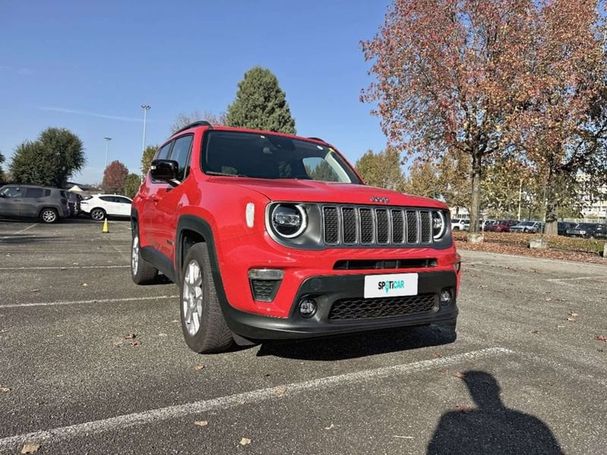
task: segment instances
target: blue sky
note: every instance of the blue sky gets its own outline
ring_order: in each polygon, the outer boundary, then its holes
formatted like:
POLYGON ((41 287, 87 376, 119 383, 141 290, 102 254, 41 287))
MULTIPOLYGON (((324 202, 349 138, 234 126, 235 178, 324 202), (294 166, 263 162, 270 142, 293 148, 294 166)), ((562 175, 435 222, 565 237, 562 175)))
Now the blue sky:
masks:
POLYGON ((353 162, 369 148, 380 151, 386 143, 378 119, 370 114, 371 105, 359 102, 360 92, 371 80, 359 43, 375 34, 384 17, 389 0, 310 0, 303 2, 278 0, 188 1, 34 1, 0 0, 0 104, 0 149, 8 159, 21 141, 36 138, 40 131, 49 126, 66 127, 83 139, 87 161, 86 168, 74 179, 84 183, 100 182, 105 160, 105 136, 111 136, 110 159, 120 159, 131 170, 139 172, 142 135, 142 102, 152 106, 148 115, 147 144, 156 144, 166 139, 171 124, 179 113, 195 111, 222 112, 233 101, 239 81, 249 67, 260 65, 273 70, 286 93, 299 135, 319 136, 333 143, 353 162))

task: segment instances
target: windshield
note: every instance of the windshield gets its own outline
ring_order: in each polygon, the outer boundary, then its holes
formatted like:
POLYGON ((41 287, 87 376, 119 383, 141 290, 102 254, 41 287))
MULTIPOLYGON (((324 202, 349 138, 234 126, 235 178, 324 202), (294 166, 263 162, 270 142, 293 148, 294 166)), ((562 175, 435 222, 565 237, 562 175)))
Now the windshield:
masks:
POLYGON ((202 168, 206 174, 271 179, 308 179, 321 181, 345 183, 361 183, 355 173, 345 161, 330 146, 275 135, 221 131, 210 131, 205 136, 202 168))

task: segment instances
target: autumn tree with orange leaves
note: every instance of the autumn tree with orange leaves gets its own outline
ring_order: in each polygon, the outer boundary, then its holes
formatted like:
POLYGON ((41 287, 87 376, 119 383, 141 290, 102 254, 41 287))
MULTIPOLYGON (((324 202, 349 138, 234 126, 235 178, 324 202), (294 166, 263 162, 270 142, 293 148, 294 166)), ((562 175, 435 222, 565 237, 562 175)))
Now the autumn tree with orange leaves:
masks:
POLYGON ((104 174, 101 186, 104 192, 109 193, 121 193, 124 191, 125 181, 129 173, 127 167, 122 162, 115 160, 108 165, 104 171, 104 174))
MULTIPOLYGON (((454 150, 470 157, 471 231, 477 233, 481 199, 481 177, 488 162, 540 162, 547 150, 539 147, 545 132, 551 132, 555 124, 559 128, 566 110, 567 91, 574 87, 581 89, 581 81, 589 85, 588 78, 571 71, 573 65, 583 63, 582 68, 595 76, 595 36, 586 32, 596 25, 597 18, 588 12, 597 5, 594 1, 576 0, 539 2, 530 0, 394 0, 377 35, 363 44, 365 58, 373 63, 370 71, 377 79, 363 92, 362 99, 375 104, 383 130, 392 144, 401 148, 409 156, 436 159, 454 150), (550 116, 554 123, 547 127, 541 123, 542 109, 554 111, 550 116), (584 57, 583 39, 589 56, 584 57), (571 64, 562 61, 573 57, 571 64), (566 92, 557 96, 559 88, 566 92), (580 25, 584 28, 577 37, 580 25)), ((586 88, 578 92, 579 102, 569 105, 575 109, 569 120, 577 127, 596 89, 586 88)), ((567 133, 555 135, 557 139, 567 137, 572 128, 567 126, 567 133)))
POLYGON ((532 67, 531 92, 526 108, 519 113, 517 120, 526 159, 541 180, 545 195, 546 234, 557 234, 558 207, 574 185, 580 171, 591 176, 604 175, 607 170, 607 163, 604 158, 605 140, 607 136, 607 123, 603 37, 604 32, 597 1, 581 0, 551 0, 540 5, 534 51, 528 58, 532 67))

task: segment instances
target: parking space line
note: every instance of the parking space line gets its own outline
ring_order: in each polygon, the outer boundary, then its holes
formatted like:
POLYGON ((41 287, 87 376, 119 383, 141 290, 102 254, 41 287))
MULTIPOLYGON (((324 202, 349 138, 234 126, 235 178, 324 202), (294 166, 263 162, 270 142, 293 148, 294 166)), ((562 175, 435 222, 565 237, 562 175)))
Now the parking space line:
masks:
POLYGON ((596 275, 598 276, 584 276, 580 277, 564 278, 559 278, 547 279, 546 281, 553 283, 555 283, 565 285, 574 286, 574 284, 568 282, 573 281, 598 280, 600 281, 601 276, 596 275))
POLYGON ((511 350, 499 347, 494 347, 428 360, 424 360, 411 363, 360 371, 257 390, 179 405, 160 408, 62 427, 13 436, 0 439, 0 450, 12 449, 26 442, 47 443, 54 443, 78 437, 119 430, 215 410, 224 410, 236 407, 300 394, 312 390, 331 388, 339 385, 355 383, 393 376, 409 374, 455 365, 459 363, 515 353, 511 350))
POLYGON ((178 298, 178 295, 164 295, 160 296, 137 297, 123 298, 98 299, 84 300, 66 301, 46 302, 28 303, 0 305, 0 310, 7 308, 25 308, 30 307, 53 306, 100 303, 113 303, 137 301, 145 301, 178 298))
POLYGON ((14 234, 15 235, 23 233, 32 228, 38 225, 40 223, 35 223, 19 231, 14 234))
POLYGON ((61 270, 84 269, 105 269, 128 268, 131 266, 127 265, 89 265, 87 266, 35 266, 29 267, 25 266, 19 267, 0 267, 0 271, 20 271, 41 270, 61 270))

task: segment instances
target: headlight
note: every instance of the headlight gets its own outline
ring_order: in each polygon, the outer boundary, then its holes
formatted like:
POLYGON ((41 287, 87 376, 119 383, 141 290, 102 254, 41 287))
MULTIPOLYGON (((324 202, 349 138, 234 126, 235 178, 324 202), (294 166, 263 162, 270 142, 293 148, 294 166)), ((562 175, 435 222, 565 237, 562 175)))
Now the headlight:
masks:
POLYGON ((432 221, 433 239, 436 241, 440 240, 445 234, 447 229, 446 228, 446 219, 444 213, 441 211, 432 211, 432 221))
POLYGON ((299 236, 305 229, 307 225, 307 220, 305 212, 301 206, 293 204, 277 204, 272 210, 270 216, 270 220, 273 230, 283 238, 293 238, 299 236))

